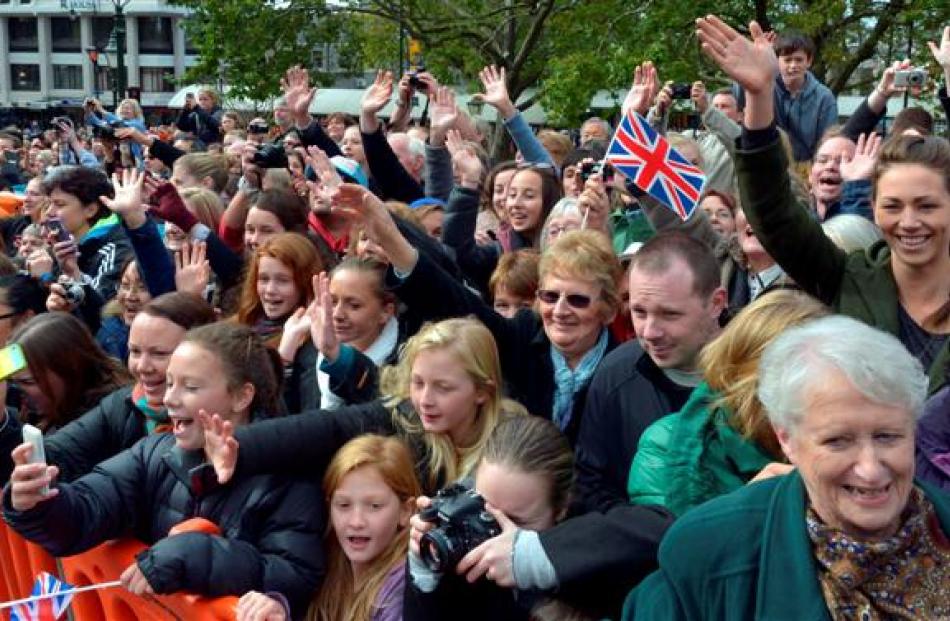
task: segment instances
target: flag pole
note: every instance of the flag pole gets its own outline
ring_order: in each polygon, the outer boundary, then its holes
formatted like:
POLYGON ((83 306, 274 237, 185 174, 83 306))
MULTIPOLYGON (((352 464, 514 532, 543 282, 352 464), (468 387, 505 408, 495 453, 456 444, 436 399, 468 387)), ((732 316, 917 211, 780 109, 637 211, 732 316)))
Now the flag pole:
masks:
POLYGON ((44 594, 29 597, 17 600, 0 603, 0 610, 10 608, 19 605, 51 598, 67 594, 71 595, 84 592, 101 589, 121 586, 121 580, 101 583, 80 587, 76 587, 66 590, 44 594))

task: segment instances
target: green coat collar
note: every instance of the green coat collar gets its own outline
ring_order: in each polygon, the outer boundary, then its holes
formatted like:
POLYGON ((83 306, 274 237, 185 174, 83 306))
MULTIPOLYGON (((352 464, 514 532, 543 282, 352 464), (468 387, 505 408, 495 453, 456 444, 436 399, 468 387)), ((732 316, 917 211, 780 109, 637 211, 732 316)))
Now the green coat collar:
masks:
MULTIPOLYGON (((794 619, 802 621, 824 621, 830 619, 817 577, 817 567, 806 528, 804 482, 796 470, 781 479, 773 493, 765 519, 759 565, 760 569, 756 597, 756 620, 762 620, 794 619)), ((923 489, 926 496, 933 504, 944 532, 950 532, 950 498, 923 481, 914 482, 923 489)))

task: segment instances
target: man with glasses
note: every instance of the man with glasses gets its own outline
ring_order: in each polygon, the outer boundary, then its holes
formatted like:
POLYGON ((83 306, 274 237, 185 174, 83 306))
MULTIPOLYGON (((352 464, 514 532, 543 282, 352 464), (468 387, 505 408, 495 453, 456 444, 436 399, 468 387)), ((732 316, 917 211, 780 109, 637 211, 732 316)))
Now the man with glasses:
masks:
POLYGON ((717 261, 706 245, 681 233, 663 233, 646 242, 632 258, 629 270, 629 308, 638 340, 625 343, 606 356, 591 381, 576 449, 578 484, 578 501, 587 511, 605 511, 626 501, 626 487, 630 467, 642 432, 654 421, 681 408, 701 377, 695 366, 699 350, 719 333, 719 318, 726 304, 726 291, 721 287, 717 261))

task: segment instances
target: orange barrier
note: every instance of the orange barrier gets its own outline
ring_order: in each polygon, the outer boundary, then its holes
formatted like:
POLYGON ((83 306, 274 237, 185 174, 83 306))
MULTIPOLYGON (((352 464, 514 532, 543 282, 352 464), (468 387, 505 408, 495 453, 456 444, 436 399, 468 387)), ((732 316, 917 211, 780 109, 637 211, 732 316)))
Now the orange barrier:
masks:
MULTIPOLYGON (((121 588, 111 588, 77 594, 73 601, 72 607, 76 621, 182 621, 198 619, 205 621, 234 621, 237 597, 208 598, 192 595, 179 595, 139 597, 121 588)), ((62 559, 65 581, 75 586, 82 586, 116 579, 134 560, 135 555, 146 547, 136 540, 118 540, 105 543, 80 555, 62 559)))
MULTIPOLYGON (((0 520, 0 601, 8 601, 25 597, 30 593, 37 574, 46 571, 77 587, 115 580, 134 560, 136 554, 147 547, 139 541, 129 539, 110 541, 79 555, 60 559, 62 571, 57 568, 57 560, 35 544, 27 542, 0 520)), ((139 597, 121 588, 109 588, 76 594, 71 607, 75 621, 187 621, 199 619, 203 621, 234 621, 238 597, 210 598, 186 594, 139 597)), ((193 531, 215 533, 218 527, 206 520, 196 518, 177 525, 170 534, 193 531)))
POLYGON ((49 554, 41 547, 24 539, 18 535, 0 519, 0 601, 8 601, 23 597, 31 592, 36 577, 41 571, 46 571, 54 575, 58 574, 56 559, 49 554))

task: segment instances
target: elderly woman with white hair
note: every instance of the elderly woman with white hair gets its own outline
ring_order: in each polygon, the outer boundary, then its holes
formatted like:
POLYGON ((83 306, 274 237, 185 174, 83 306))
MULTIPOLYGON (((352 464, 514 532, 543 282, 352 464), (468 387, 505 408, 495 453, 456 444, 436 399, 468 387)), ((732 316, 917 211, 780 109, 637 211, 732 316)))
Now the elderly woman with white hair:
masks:
POLYGON ((756 483, 705 504, 685 514, 668 532, 659 550, 659 569, 628 596, 623 619, 833 619, 946 619, 950 614, 950 498, 915 478, 914 441, 916 420, 922 411, 928 383, 919 362, 893 337, 850 318, 832 315, 788 330, 767 348, 760 362, 759 395, 785 454, 796 469, 790 474, 756 483))

